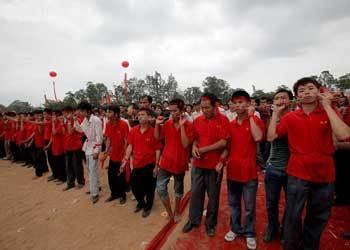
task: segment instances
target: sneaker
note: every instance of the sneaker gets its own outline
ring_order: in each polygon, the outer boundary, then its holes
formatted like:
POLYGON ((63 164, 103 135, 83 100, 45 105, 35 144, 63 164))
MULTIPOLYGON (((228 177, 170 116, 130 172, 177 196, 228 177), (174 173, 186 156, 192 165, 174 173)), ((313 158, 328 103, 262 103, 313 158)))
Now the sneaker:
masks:
POLYGON ((193 224, 189 221, 188 221, 183 228, 183 233, 187 233, 191 231, 194 227, 198 227, 198 225, 193 224))
POLYGON ((207 227, 206 230, 207 235, 210 237, 214 237, 215 235, 215 227, 207 227))
POLYGON ((256 238, 254 237, 247 237, 246 240, 246 244, 248 249, 251 250, 255 250, 256 248, 256 238))
POLYGON ((142 217, 145 218, 149 216, 151 212, 151 210, 144 210, 142 214, 142 217))
POLYGON ((53 175, 52 175, 48 177, 47 180, 48 182, 53 181, 56 179, 53 175))
POLYGON ((127 198, 123 197, 119 199, 121 200, 118 202, 122 205, 126 203, 126 199, 127 198))
POLYGON ((231 242, 237 237, 237 233, 236 235, 233 231, 230 230, 230 231, 226 233, 224 237, 225 241, 230 242, 231 242))
POLYGON ((63 190, 63 191, 67 191, 75 187, 75 185, 67 185, 63 190))
POLYGON ((95 196, 93 196, 91 197, 92 201, 93 204, 97 203, 99 199, 99 196, 97 195, 95 196))
POLYGON ((117 199, 116 197, 111 196, 104 201, 107 203, 117 199))

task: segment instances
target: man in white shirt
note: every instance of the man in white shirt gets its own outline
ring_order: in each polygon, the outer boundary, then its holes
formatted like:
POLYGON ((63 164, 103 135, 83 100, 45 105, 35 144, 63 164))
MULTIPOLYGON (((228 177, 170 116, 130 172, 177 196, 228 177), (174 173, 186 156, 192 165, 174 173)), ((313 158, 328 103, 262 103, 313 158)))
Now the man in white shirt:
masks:
POLYGON ((93 203, 97 202, 99 198, 99 189, 100 185, 98 169, 98 157, 101 147, 103 139, 103 135, 102 122, 100 118, 92 114, 92 108, 90 104, 86 101, 82 101, 78 106, 78 110, 80 111, 81 115, 84 119, 80 125, 76 119, 75 124, 76 129, 83 132, 87 138, 83 146, 83 151, 85 151, 86 157, 86 162, 88 167, 89 173, 89 184, 91 198, 93 203))

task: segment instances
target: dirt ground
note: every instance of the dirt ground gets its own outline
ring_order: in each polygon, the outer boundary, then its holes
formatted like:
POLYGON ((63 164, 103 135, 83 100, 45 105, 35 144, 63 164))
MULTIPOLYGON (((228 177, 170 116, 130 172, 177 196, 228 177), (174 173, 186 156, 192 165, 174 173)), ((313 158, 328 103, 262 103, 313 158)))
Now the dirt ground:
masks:
MULTIPOLYGON (((12 164, 7 161, 0 160, 0 250, 12 250, 33 249, 38 250, 81 249, 88 250, 96 249, 100 250, 109 249, 144 249, 147 244, 166 223, 166 219, 162 215, 164 210, 156 194, 154 205, 151 215, 145 219, 141 217, 141 213, 135 215, 133 211, 137 202, 131 199, 131 192, 127 196, 127 202, 124 206, 120 205, 118 200, 110 203, 103 202, 109 195, 109 191, 106 170, 100 170, 102 190, 100 194, 100 201, 93 205, 86 193, 88 185, 79 190, 73 189, 62 193, 63 185, 58 186, 52 182, 47 182, 47 175, 36 180, 31 180, 34 175, 33 168, 28 169, 17 164, 12 164)), ((189 190, 190 178, 187 172, 185 183, 185 192, 189 190)), ((169 185, 172 192, 172 181, 169 185)))

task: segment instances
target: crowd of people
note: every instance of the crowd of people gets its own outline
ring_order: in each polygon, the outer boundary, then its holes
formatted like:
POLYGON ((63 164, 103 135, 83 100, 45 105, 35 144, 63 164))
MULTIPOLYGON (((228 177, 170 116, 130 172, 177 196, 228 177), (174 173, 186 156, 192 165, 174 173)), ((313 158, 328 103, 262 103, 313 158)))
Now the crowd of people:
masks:
POLYGON ((350 107, 348 98, 340 93, 334 93, 323 87, 313 78, 301 78, 293 85, 293 93, 287 89, 278 89, 270 101, 266 98, 254 99, 244 90, 234 92, 228 104, 223 104, 213 93, 204 93, 196 104, 186 104, 180 98, 153 104, 151 96, 142 96, 137 104, 132 103, 128 107, 111 104, 106 107, 92 107, 87 101, 83 101, 75 108, 67 106, 61 110, 37 109, 29 113, 6 112, 0 115, 0 154, 3 158, 20 164, 24 167, 34 167, 35 178, 40 178, 51 169, 51 175, 47 180, 55 182, 59 185, 66 183, 63 192, 74 188, 81 189, 85 184, 83 161, 87 166, 89 177, 89 193, 94 204, 99 201, 100 183, 99 169, 108 159, 108 179, 110 194, 106 202, 117 200, 123 205, 126 201, 126 193, 131 190, 137 202, 134 213, 142 212, 144 218, 150 215, 155 194, 158 194, 166 210, 169 219, 178 222, 180 218, 179 206, 184 193, 184 178, 187 171, 191 170, 191 194, 188 220, 182 230, 185 234, 201 224, 206 194, 208 198, 205 216, 206 233, 210 237, 215 236, 219 207, 220 190, 225 168, 228 193, 228 207, 231 213, 230 226, 223 240, 232 242, 237 237, 245 237, 248 249, 257 249, 255 228, 256 214, 256 195, 258 187, 258 171, 263 170, 265 178, 266 206, 268 217, 268 224, 263 236, 264 242, 270 242, 279 236, 285 250, 310 249, 319 249, 321 234, 327 223, 334 200, 338 203, 350 203, 349 179, 350 121, 350 107), (279 205, 282 188, 286 198, 283 220, 279 220, 279 205), (169 200, 168 185, 172 177, 174 181, 174 204, 169 200), (304 220, 302 214, 305 206, 307 208, 304 220))

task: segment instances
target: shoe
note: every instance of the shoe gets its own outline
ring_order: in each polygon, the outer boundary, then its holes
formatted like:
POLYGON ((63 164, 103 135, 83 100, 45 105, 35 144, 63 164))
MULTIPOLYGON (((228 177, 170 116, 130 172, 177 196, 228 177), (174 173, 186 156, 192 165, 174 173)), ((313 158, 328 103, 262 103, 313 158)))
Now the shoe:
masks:
POLYGON ((56 182, 54 183, 61 181, 58 179, 54 179, 53 182, 56 182))
POLYGON ((126 199, 127 198, 123 197, 119 199, 121 200, 118 202, 122 205, 126 203, 126 199))
POLYGON ((273 232, 273 230, 272 230, 268 227, 265 232, 263 236, 263 241, 267 243, 271 242, 275 237, 275 234, 273 232))
POLYGON ((191 231, 194 227, 198 227, 198 225, 193 224, 189 221, 188 221, 183 228, 183 233, 187 233, 191 231))
POLYGON ((30 164, 26 167, 28 168, 32 168, 34 166, 30 164))
POLYGON ((75 187, 75 185, 67 185, 63 190, 63 191, 67 191, 75 187))
POLYGON ((142 217, 145 218, 149 216, 151 211, 152 210, 144 210, 142 214, 142 217))
POLYGON ((107 203, 117 199, 116 197, 111 196, 104 201, 107 203))
POLYGON ((134 209, 134 213, 136 213, 140 212, 143 208, 144 207, 136 206, 135 211, 134 209))
POLYGON ((59 179, 56 183, 56 185, 60 185, 64 184, 64 182, 60 180, 59 179))
POLYGON ((84 187, 84 185, 82 184, 78 184, 76 188, 76 189, 80 189, 84 187))
POLYGON ((255 250, 256 248, 256 238, 254 237, 247 237, 246 240, 246 244, 248 249, 251 250, 255 250))
POLYGON ((49 182, 54 181, 56 178, 52 175, 48 177, 47 180, 49 182))
POLYGON ((224 237, 225 241, 230 242, 231 242, 237 237, 237 233, 236 235, 233 231, 230 230, 230 231, 226 233, 224 237))
POLYGON ((209 237, 214 237, 215 235, 215 227, 209 227, 209 225, 206 229, 206 232, 209 237))
POLYGON ((99 198, 99 197, 97 194, 96 196, 92 196, 92 203, 94 204, 98 202, 99 198))

